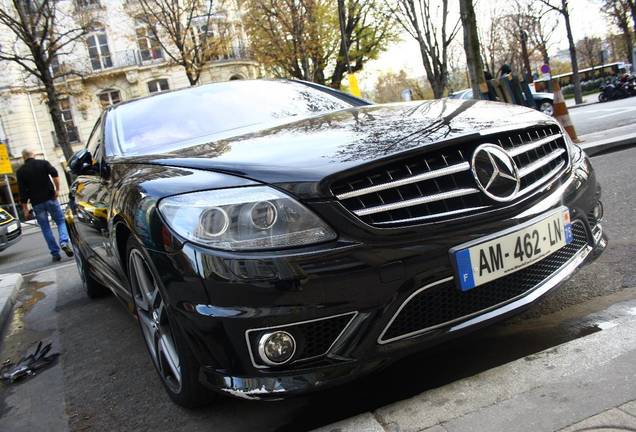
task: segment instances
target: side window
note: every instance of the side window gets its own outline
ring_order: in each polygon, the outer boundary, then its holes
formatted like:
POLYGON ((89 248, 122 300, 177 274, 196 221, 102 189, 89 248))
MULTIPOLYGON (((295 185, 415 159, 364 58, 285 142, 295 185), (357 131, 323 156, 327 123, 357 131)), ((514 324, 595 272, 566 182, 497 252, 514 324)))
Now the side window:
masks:
POLYGON ((102 152, 101 121, 101 117, 95 125, 92 131, 89 139, 85 148, 91 153, 94 163, 98 164, 101 163, 102 157, 102 152))

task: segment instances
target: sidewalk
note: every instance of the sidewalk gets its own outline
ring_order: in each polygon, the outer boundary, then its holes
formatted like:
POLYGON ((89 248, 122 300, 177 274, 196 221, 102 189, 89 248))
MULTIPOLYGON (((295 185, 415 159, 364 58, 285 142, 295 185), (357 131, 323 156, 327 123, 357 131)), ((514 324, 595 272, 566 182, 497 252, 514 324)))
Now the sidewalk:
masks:
POLYGON ((598 98, 599 93, 595 93, 583 96, 583 102, 582 104, 576 105, 575 100, 572 96, 572 98, 565 99, 566 105, 568 109, 570 109, 577 108, 594 104, 599 103, 598 98))
POLYGON ((18 292, 23 282, 22 276, 18 273, 12 273, 8 274, 0 274, 0 336, 7 318, 9 317, 18 292))
POLYGON ((596 430, 603 431, 636 430, 636 320, 633 316, 614 327, 555 347, 413 397, 319 429, 314 432, 402 432, 519 431, 538 432, 596 430))

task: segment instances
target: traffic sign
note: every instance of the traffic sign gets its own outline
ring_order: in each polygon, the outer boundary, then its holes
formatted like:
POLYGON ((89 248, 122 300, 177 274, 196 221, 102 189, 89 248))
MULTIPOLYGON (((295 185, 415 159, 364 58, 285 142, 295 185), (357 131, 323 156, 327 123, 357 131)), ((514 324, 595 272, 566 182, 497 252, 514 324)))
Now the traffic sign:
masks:
POLYGON ((540 69, 543 75, 544 74, 548 74, 550 72, 550 68, 548 64, 543 64, 540 69))
POLYGON ((12 174, 13 172, 12 166, 10 161, 6 144, 0 144, 0 175, 12 174))

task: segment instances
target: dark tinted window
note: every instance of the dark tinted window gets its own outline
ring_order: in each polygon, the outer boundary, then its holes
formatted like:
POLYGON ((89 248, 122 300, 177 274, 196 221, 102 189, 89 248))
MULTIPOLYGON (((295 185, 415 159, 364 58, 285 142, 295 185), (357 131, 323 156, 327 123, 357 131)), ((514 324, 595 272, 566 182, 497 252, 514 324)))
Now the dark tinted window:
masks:
POLYGON ((282 81, 233 81, 204 86, 183 91, 164 94, 122 105, 115 109, 117 134, 121 151, 125 154, 151 154, 186 146, 193 140, 226 131, 296 116, 304 116, 347 108, 351 105, 322 91, 297 83, 282 81))

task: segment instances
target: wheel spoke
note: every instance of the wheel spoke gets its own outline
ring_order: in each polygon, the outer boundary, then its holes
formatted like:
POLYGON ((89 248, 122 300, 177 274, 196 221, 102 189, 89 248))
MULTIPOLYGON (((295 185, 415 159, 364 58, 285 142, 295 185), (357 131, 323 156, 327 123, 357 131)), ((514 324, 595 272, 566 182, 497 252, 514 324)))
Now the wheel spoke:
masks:
POLYGON ((179 359, 174 346, 172 339, 166 334, 162 334, 159 340, 159 348, 163 355, 172 373, 171 374, 177 381, 179 384, 181 381, 181 375, 180 370, 179 359))
POLYGON ((138 318, 140 322, 143 333, 144 338, 148 346, 149 350, 154 362, 158 364, 157 350, 156 346, 157 332, 157 327, 152 318, 148 316, 145 312, 138 313, 138 318))

